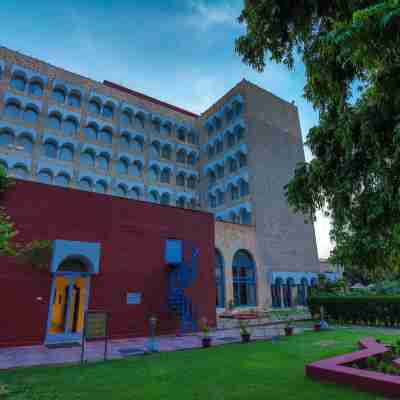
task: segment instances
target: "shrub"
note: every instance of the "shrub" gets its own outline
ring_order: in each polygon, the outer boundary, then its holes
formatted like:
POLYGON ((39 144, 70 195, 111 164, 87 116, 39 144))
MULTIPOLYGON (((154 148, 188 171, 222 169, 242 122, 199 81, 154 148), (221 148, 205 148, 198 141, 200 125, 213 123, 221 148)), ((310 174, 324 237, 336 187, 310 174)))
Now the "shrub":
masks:
POLYGON ((367 360, 367 368, 372 370, 376 370, 376 369, 378 365, 378 360, 374 357, 368 357, 367 360))

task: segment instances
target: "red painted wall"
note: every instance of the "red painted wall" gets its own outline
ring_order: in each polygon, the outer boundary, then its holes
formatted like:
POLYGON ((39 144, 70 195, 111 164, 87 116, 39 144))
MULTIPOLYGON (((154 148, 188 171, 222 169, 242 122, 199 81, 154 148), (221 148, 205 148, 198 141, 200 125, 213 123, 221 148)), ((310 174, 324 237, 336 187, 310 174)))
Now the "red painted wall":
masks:
MULTIPOLYGON (((174 333, 177 326, 174 318, 167 308, 167 274, 164 259, 165 239, 170 238, 193 240, 199 248, 199 277, 190 291, 192 299, 198 310, 198 318, 207 317, 211 324, 215 325, 215 318, 214 227, 213 215, 207 213, 154 204, 31 182, 17 181, 16 185, 6 193, 1 202, 14 221, 19 232, 16 240, 24 242, 35 239, 53 240, 58 239, 101 243, 100 274, 91 277, 90 308, 107 310, 111 313, 110 328, 112 338, 148 335, 148 313, 156 313, 160 319, 158 333, 174 333), (142 305, 126 305, 126 293, 134 291, 142 292, 142 305)), ((27 266, 19 266, 9 257, 0 257, 0 346, 44 343, 52 278, 49 272, 34 272, 27 266)))

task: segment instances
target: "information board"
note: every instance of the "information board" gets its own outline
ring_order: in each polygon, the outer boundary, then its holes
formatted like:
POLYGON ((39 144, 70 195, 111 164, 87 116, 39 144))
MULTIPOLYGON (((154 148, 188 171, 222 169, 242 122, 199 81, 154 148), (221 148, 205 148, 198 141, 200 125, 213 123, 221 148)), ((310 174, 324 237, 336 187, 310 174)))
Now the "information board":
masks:
POLYGON ((139 292, 128 292, 127 295, 127 304, 140 304, 141 302, 141 293, 139 292))
POLYGON ((96 339, 105 339, 107 336, 107 329, 108 315, 106 312, 92 311, 88 311, 86 317, 86 325, 85 336, 87 340, 96 339))

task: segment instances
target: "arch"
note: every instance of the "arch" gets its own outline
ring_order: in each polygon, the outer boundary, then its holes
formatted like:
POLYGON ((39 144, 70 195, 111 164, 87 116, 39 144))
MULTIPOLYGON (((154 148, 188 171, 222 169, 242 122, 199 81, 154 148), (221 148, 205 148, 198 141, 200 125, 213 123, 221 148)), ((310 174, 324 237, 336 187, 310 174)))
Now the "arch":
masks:
POLYGON ((76 90, 71 90, 71 91, 68 95, 68 105, 75 108, 80 108, 81 106, 81 99, 82 97, 80 92, 76 90))
POLYGON ((149 201, 152 202, 157 203, 159 198, 159 195, 157 191, 155 190, 151 190, 149 193, 149 201))
POLYGON ((186 161, 186 156, 187 154, 185 149, 179 149, 176 156, 176 161, 184 164, 186 161))
POLYGON ((216 287, 217 291, 216 296, 216 307, 225 307, 225 281, 224 260, 221 252, 216 247, 215 252, 215 267, 216 287))
POLYGON ((245 128, 243 126, 239 125, 235 128, 236 137, 238 142, 242 140, 244 138, 245 134, 245 128))
POLYGON ((74 148, 72 144, 68 143, 67 144, 63 144, 60 149, 60 154, 59 156, 60 160, 67 161, 73 161, 74 155, 74 148))
POLYGON ((57 269, 57 272, 72 272, 89 273, 89 268, 87 264, 84 260, 82 256, 69 256, 63 260, 59 265, 57 269))
POLYGON ((143 149, 144 141, 142 137, 137 135, 138 136, 135 136, 131 143, 131 147, 134 151, 143 152, 143 149))
POLYGON ((219 189, 216 190, 217 204, 220 205, 224 204, 225 200, 225 192, 219 189))
POLYGON ((53 158, 57 158, 58 148, 58 143, 53 139, 47 139, 43 145, 43 153, 46 157, 53 158))
POLYGON ((216 150, 216 153, 220 153, 223 152, 223 141, 218 139, 217 138, 215 146, 216 150))
POLYGON ((169 160, 171 159, 172 149, 171 145, 170 144, 166 144, 162 146, 161 155, 164 158, 169 160))
POLYGON ((64 103, 66 98, 66 91, 65 87, 59 85, 55 87, 54 86, 51 96, 53 100, 59 103, 64 103))
POLYGON ((252 255, 246 250, 241 249, 236 252, 233 258, 232 266, 233 272, 233 282, 234 302, 235 306, 257 306, 256 293, 256 267, 252 255))
POLYGON ((116 167, 118 174, 128 174, 129 162, 128 158, 122 157, 118 160, 116 167))
POLYGON ((159 174, 159 170, 158 166, 154 165, 150 167, 149 172, 149 179, 154 182, 158 181, 159 174))
POLYGON ((20 146, 22 146, 24 151, 27 152, 32 153, 33 147, 33 139, 31 134, 29 133, 23 133, 19 135, 17 139, 17 144, 20 146))
POLYGON ((49 169, 43 169, 41 170, 40 170, 37 176, 38 177, 38 181, 40 182, 49 184, 52 183, 53 179, 53 172, 49 169))
POLYGON ((27 178, 29 174, 29 170, 27 166, 25 164, 21 163, 16 163, 13 167, 13 171, 16 177, 25 179, 26 178, 27 178))
POLYGON ((29 123, 34 123, 37 121, 39 114, 39 110, 37 106, 32 104, 28 104, 25 108, 24 112, 23 113, 23 120, 29 123))
POLYGON ((251 212, 249 211, 245 208, 241 208, 240 211, 240 215, 241 223, 247 225, 251 225, 251 221, 252 217, 251 212))
POLYGON ((84 189, 82 190, 92 191, 93 186, 92 179, 88 177, 84 177, 80 179, 79 184, 79 188, 84 189))
POLYGON ((44 86, 43 81, 39 78, 32 78, 29 83, 28 92, 29 94, 34 96, 41 97, 43 94, 44 90, 44 86))
POLYGON ((234 201, 238 199, 239 197, 239 189, 237 185, 231 184, 230 187, 231 196, 231 200, 234 201))
POLYGON ((7 129, 2 129, 0 132, 0 146, 8 146, 14 144, 15 140, 15 136, 13 131, 10 129, 5 128, 7 129))
POLYGON ((182 196, 179 196, 176 202, 177 207, 185 208, 186 204, 186 197, 182 196))
POLYGON ((98 193, 106 193, 107 191, 107 187, 108 187, 107 183, 103 180, 98 180, 95 185, 95 191, 98 193))
POLYGON ((140 188, 133 186, 135 187, 132 187, 129 193, 129 195, 132 199, 139 200, 140 198, 141 193, 140 188))
POLYGON ((160 204, 166 205, 170 205, 171 197, 169 193, 167 192, 166 192, 161 195, 160 204))
POLYGON ((48 117, 47 122, 47 127, 53 129, 60 129, 61 127, 61 122, 62 118, 60 113, 58 112, 51 112, 48 117))
POLYGON ((228 131, 227 134, 227 141, 228 147, 232 147, 235 145, 235 141, 236 142, 234 133, 230 131, 228 131))
POLYGON ((209 207, 211 208, 215 208, 216 206, 216 199, 215 195, 211 194, 209 194, 208 197, 209 207))
POLYGON ((121 149, 126 150, 130 149, 129 148, 130 138, 130 134, 126 132, 123 132, 120 137, 119 140, 119 144, 121 149))
POLYGON ((241 196, 243 197, 249 195, 249 184, 245 179, 241 178, 239 181, 240 195, 241 196))
POLYGON ((134 176, 139 177, 142 175, 143 165, 141 161, 137 160, 135 160, 131 165, 129 168, 130 173, 134 176))
POLYGON ((71 179, 69 175, 67 173, 61 172, 55 177, 54 182, 57 185, 67 187, 69 186, 71 179))
POLYGON ((95 115, 99 115, 100 113, 102 104, 101 99, 100 99, 97 97, 92 97, 88 103, 88 112, 93 114, 95 115))
POLYGON ((237 160, 235 158, 231 157, 229 159, 228 157, 229 168, 230 172, 235 172, 238 168, 237 160))
POLYGON ((120 183, 116 188, 115 193, 119 196, 126 197, 128 192, 127 186, 124 184, 120 183))
POLYGON ((195 152, 190 152, 187 157, 187 163, 190 165, 195 165, 197 160, 197 156, 195 152))
POLYGON ((98 126, 95 122, 91 122, 90 121, 84 130, 84 135, 87 140, 97 140, 98 136, 98 126))
POLYGON ((307 305, 308 289, 308 282, 307 278, 303 277, 300 282, 298 289, 299 305, 305 306, 307 305))
POLYGON ((275 282, 273 282, 271 286, 271 290, 272 304, 273 308, 281 308, 282 306, 282 294, 283 280, 280 278, 276 278, 275 282))
POLYGON ((88 149, 81 153, 80 158, 80 163, 87 166, 94 167, 95 165, 95 153, 93 150, 89 149, 88 149))
POLYGON ((183 186, 184 188, 186 179, 186 174, 183 172, 179 172, 176 176, 176 184, 179 186, 183 186))
POLYGON ((160 180, 160 182, 165 183, 170 183, 171 172, 170 168, 164 168, 161 173, 160 180))
POLYGON ((110 145, 112 144, 113 132, 112 128, 108 127, 104 127, 100 130, 99 135, 99 140, 104 143, 110 145))
POLYGON ((106 171, 109 169, 110 159, 109 155, 106 153, 101 153, 97 158, 97 163, 99 168, 106 171))
POLYGON ((170 136, 172 132, 172 125, 170 121, 165 121, 161 126, 161 133, 165 135, 170 136))
POLYGON ((22 71, 15 71, 12 76, 11 79, 10 86, 16 90, 21 91, 25 91, 27 82, 26 74, 22 71))
POLYGON ((64 120, 63 125, 63 131, 68 135, 72 136, 77 134, 79 126, 79 122, 73 117, 69 116, 64 120))
POLYGON ((186 129, 183 127, 179 127, 177 131, 177 136, 178 140, 183 141, 181 142, 185 142, 186 138, 186 129))
POLYGON ((245 153, 241 152, 238 153, 238 158, 239 168, 242 168, 247 166, 247 155, 245 153))
POLYGON ((197 179, 196 175, 190 175, 188 179, 187 180, 187 186, 192 189, 195 189, 196 187, 197 179))
POLYGON ((5 115, 9 118, 16 119, 20 117, 21 111, 21 102, 16 99, 9 99, 6 104, 5 107, 4 111, 5 115))
POLYGON ((217 170, 217 177, 219 178, 223 178, 225 173, 224 165, 222 164, 217 164, 216 168, 217 170))
POLYGON ((144 128, 145 116, 144 112, 142 111, 137 111, 135 115, 135 122, 142 128, 144 128))
POLYGON ((294 279, 290 277, 288 279, 287 277, 286 283, 284 286, 284 303, 285 307, 292 307, 293 305, 293 288, 295 285, 294 279))
POLYGON ((158 141, 154 141, 151 143, 150 150, 150 157, 153 158, 158 158, 160 153, 160 143, 158 141))
POLYGON ((114 115, 114 105, 112 102, 108 101, 104 104, 102 112, 103 117, 110 119, 112 119, 114 115))
POLYGON ((132 111, 128 109, 124 109, 121 114, 120 121, 122 125, 128 125, 128 126, 132 125, 133 119, 133 115, 132 111))

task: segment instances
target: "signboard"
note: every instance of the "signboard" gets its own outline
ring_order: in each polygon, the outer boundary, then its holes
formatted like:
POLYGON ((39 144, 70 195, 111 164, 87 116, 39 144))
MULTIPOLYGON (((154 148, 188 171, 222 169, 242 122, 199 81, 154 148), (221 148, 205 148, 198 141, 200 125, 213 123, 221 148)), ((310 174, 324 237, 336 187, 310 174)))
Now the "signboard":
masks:
POLYGON ((108 314, 105 312, 92 311, 88 311, 86 317, 86 323, 85 338, 89 340, 94 339, 105 339, 107 335, 107 330, 108 314))
POLYGON ((127 295, 127 304, 140 304, 141 302, 141 293, 139 292, 128 292, 127 295))

